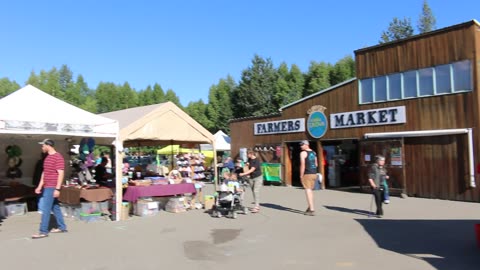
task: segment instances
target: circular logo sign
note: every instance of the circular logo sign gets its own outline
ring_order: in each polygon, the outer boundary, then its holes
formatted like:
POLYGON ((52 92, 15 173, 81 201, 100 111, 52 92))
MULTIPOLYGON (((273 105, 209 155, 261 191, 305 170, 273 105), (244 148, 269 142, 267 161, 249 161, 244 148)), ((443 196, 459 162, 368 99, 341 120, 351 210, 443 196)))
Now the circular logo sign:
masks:
POLYGON ((327 119, 324 113, 322 112, 316 111, 312 113, 308 116, 307 123, 307 129, 310 135, 314 138, 320 138, 325 135, 328 125, 327 119))

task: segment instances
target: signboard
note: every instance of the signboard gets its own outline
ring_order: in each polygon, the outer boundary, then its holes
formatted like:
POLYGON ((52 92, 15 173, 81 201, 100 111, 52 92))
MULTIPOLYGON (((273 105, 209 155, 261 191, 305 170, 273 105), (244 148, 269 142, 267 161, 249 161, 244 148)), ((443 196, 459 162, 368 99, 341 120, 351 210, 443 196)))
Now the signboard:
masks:
POLYGON ((308 112, 309 115, 307 121, 307 129, 309 133, 312 137, 317 139, 323 137, 325 134, 327 130, 328 124, 327 118, 324 113, 324 111, 326 108, 322 106, 316 105, 311 108, 308 112))
POLYGON ((297 119, 290 119, 275 121, 256 123, 254 123, 254 135, 262 135, 273 134, 288 133, 305 132, 305 118, 299 118, 297 119))
POLYGON ((349 112, 333 114, 330 115, 330 128, 332 129, 347 128, 369 126, 382 125, 388 125, 395 124, 406 123, 406 117, 405 106, 399 106, 397 107, 391 107, 349 112))

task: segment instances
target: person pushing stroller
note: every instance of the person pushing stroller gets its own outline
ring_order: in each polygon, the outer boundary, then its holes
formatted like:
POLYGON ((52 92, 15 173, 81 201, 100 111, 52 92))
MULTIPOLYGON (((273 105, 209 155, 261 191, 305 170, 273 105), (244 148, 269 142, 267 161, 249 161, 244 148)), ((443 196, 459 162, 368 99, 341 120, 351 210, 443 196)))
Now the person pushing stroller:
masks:
POLYGON ((221 217, 225 215, 232 218, 237 218, 237 212, 240 211, 244 214, 248 214, 248 208, 244 204, 244 196, 245 190, 244 185, 239 182, 235 173, 229 173, 225 172, 223 176, 224 181, 220 187, 220 191, 217 191, 218 195, 216 198, 216 203, 214 209, 213 207, 212 216, 217 217, 221 217))

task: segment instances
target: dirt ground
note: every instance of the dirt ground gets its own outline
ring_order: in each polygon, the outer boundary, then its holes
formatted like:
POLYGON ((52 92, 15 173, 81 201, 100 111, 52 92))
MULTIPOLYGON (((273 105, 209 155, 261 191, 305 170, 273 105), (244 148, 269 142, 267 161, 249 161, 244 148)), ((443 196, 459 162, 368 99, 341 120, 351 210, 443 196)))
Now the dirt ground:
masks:
MULTIPOLYGON (((152 217, 132 217, 128 220, 119 222, 105 221, 90 223, 66 219, 69 233, 53 234, 43 239, 33 240, 29 237, 38 230, 40 215, 34 211, 22 216, 12 216, 0 222, 0 269, 82 269, 95 270, 118 269, 292 269, 403 269, 449 269, 480 269, 480 249, 477 245, 474 226, 480 223, 480 204, 429 199, 392 197, 390 205, 385 205, 385 214, 383 218, 370 217, 371 195, 344 191, 325 190, 315 191, 316 217, 302 215, 307 206, 303 189, 292 187, 264 186, 261 192, 262 207, 259 214, 239 215, 237 219, 215 218, 198 209, 176 214, 163 211, 152 217)), ((246 205, 251 206, 251 192, 247 192, 246 205)), ((212 185, 208 185, 206 194, 211 194, 212 185)))

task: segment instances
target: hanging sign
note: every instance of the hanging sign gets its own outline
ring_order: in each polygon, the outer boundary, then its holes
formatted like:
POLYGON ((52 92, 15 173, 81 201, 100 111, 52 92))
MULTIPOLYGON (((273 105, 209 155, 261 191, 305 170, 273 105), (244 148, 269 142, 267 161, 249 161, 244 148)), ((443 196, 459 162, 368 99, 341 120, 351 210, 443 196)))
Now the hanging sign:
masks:
POLYGON ((316 105, 309 109, 307 113, 309 114, 309 115, 307 119, 307 128, 308 132, 312 137, 317 139, 323 137, 325 134, 327 130, 328 124, 327 118, 324 113, 324 111, 326 107, 320 105, 316 105))

